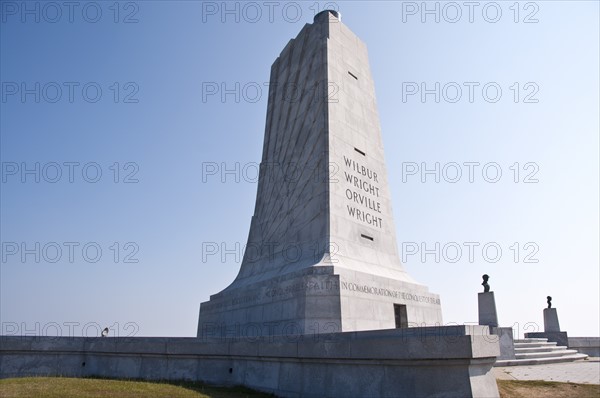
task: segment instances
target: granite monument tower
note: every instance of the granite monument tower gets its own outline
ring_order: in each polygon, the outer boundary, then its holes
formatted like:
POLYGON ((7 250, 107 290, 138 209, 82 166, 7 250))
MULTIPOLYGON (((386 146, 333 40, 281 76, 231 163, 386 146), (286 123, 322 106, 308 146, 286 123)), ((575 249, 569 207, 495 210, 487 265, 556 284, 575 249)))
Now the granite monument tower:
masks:
POLYGON ((429 292, 427 287, 414 281, 403 268, 399 258, 373 81, 365 44, 342 23, 337 12, 325 11, 316 15, 312 24, 306 24, 296 38, 290 40, 272 66, 263 150, 256 202, 245 253, 239 273, 231 285, 200 305, 198 337, 214 336, 304 334, 398 328, 442 324, 440 297, 429 292))

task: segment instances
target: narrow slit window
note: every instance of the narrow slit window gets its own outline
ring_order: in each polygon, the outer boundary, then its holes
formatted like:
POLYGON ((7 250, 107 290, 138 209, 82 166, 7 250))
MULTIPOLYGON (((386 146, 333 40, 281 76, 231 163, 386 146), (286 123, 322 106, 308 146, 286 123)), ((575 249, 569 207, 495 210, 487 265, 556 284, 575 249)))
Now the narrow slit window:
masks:
POLYGON ((354 78, 354 79, 358 80, 358 77, 352 73, 353 72, 348 71, 348 74, 354 78))
POLYGON ((373 241, 374 241, 374 238, 370 236, 363 234, 361 234, 361 237, 368 240, 373 241))
POLYGON ((355 151, 364 156, 366 156, 366 153, 356 148, 354 148, 355 151))

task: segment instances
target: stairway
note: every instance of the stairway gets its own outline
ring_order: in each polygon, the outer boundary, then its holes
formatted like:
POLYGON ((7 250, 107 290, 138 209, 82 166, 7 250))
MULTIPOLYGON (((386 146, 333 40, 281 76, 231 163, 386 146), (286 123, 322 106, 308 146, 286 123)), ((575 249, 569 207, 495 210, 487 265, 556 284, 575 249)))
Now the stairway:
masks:
POLYGON ((495 367, 506 366, 531 365, 570 362, 577 360, 588 358, 588 355, 579 353, 575 350, 569 349, 565 346, 557 346, 557 342, 550 342, 545 338, 528 338, 524 339, 515 339, 514 342, 515 355, 516 359, 500 360, 496 361, 495 367))

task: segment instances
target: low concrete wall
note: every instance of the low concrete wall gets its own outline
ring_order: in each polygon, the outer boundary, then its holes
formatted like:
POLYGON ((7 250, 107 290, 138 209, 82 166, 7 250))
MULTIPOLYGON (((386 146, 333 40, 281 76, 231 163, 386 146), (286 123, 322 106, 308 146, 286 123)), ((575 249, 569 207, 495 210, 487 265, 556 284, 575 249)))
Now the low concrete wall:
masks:
POLYGON ((600 357, 600 337, 569 337, 568 339, 569 347, 576 350, 581 353, 589 355, 591 357, 600 357))
POLYGON ((498 336, 499 343, 500 347, 500 354, 497 359, 504 360, 515 359, 514 341, 513 336, 513 331, 511 327, 491 327, 490 329, 492 334, 498 336))
POLYGON ((181 338, 69 338, 4 336, 0 338, 0 378, 31 376, 93 376, 155 380, 195 380, 217 385, 242 385, 281 396, 298 397, 345 397, 350 396, 373 397, 499 397, 496 382, 491 369, 500 352, 496 336, 490 339, 488 327, 480 326, 454 326, 433 328, 417 328, 284 337, 264 337, 240 340, 181 338))

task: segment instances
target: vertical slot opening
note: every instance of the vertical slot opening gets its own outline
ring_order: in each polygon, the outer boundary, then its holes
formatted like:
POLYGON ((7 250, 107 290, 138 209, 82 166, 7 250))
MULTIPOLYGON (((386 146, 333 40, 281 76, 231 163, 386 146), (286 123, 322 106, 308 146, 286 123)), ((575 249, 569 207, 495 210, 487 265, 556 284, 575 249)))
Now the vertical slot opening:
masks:
POLYGON ((394 310, 395 322, 396 328, 407 328, 408 326, 407 311, 406 305, 398 304, 394 304, 394 310))

